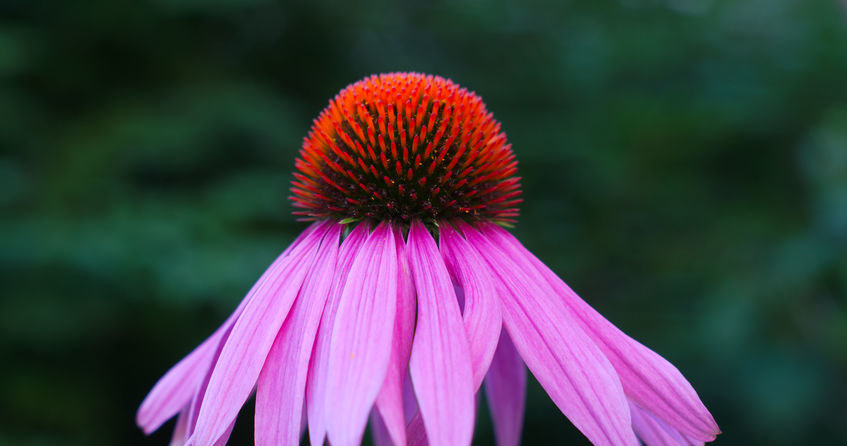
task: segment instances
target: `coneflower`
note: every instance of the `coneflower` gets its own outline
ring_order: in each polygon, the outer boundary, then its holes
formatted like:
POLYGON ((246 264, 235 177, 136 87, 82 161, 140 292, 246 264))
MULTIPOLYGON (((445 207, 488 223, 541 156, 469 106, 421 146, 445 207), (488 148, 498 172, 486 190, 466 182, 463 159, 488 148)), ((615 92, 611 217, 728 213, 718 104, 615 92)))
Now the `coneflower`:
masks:
POLYGON ((240 408, 256 390, 255 441, 258 445, 298 445, 307 425, 311 445, 353 446, 361 442, 369 418, 377 444, 470 445, 473 434, 477 393, 484 383, 498 446, 512 446, 521 440, 527 366, 561 411, 595 445, 638 445, 638 438, 649 445, 698 444, 713 440, 720 430, 690 384, 671 363, 629 337, 596 312, 504 228, 517 217, 520 189, 516 160, 503 132, 478 96, 444 78, 413 73, 394 73, 368 77, 341 90, 315 121, 296 162, 291 198, 300 218, 315 221, 268 268, 226 322, 216 332, 162 377, 141 405, 136 420, 147 434, 178 413, 172 444, 202 446, 226 443, 240 408))

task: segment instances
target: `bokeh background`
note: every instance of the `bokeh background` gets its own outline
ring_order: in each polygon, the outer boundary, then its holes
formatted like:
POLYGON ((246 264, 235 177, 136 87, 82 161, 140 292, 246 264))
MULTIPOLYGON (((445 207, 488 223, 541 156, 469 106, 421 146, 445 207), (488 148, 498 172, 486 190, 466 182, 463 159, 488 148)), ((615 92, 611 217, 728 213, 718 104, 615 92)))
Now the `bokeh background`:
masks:
MULTIPOLYGON (((621 328, 671 360, 689 377, 723 429, 719 444, 750 445, 847 444, 847 94, 847 15, 844 4, 834 0, 567 0, 544 2, 320 2, 283 4, 264 0, 177 0, 50 2, 12 0, 0 3, 0 443, 4 445, 162 445, 168 441, 170 425, 148 439, 133 424, 135 409, 157 378, 222 322, 274 256, 305 226, 292 218, 287 189, 295 154, 314 117, 341 87, 374 72, 413 70, 445 75, 479 93, 505 128, 519 159, 526 200, 515 233, 587 300, 621 328)), ((587 444, 532 381, 526 418, 524 444, 587 444)), ((230 444, 249 444, 253 434, 249 404, 230 444)), ((491 424, 483 407, 478 417, 476 444, 492 444, 491 424)))

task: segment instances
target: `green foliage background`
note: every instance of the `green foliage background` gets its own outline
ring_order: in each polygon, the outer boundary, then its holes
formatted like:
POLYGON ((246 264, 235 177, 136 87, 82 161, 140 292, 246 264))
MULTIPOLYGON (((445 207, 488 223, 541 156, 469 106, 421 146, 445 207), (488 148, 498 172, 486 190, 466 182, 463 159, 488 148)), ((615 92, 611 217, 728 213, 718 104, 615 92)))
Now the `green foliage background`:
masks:
MULTIPOLYGON (((505 129, 519 158, 526 199, 515 233, 587 300, 621 328, 673 361, 690 379, 722 427, 721 444, 847 444, 847 131, 847 13, 837 0, 569 0, 545 2, 302 2, 286 4, 262 0, 174 0, 59 2, 11 1, 0 4, 0 441, 9 445, 166 445, 169 427, 147 439, 133 424, 135 409, 155 380, 219 324, 275 255, 305 226, 292 218, 286 197, 293 160, 313 118, 340 87, 372 73, 405 69, 441 74, 480 93, 505 129)), ((586 444, 533 381, 526 415, 525 444, 586 444)), ((251 414, 237 425, 232 444, 247 444, 252 437, 251 414)), ((490 420, 481 409, 476 443, 491 444, 490 420)))

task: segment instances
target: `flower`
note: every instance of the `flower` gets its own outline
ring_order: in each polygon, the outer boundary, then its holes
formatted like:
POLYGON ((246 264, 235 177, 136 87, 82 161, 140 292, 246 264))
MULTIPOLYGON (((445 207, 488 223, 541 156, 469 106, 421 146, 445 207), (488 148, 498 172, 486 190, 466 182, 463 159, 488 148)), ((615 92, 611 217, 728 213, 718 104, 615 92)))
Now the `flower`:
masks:
POLYGON ((266 270, 224 325, 162 377, 138 409, 137 422, 148 434, 178 413, 173 443, 206 446, 225 443, 240 409, 256 389, 255 442, 259 445, 297 445, 306 425, 311 444, 359 445, 369 419, 377 444, 470 445, 473 432, 476 394, 484 383, 498 446, 517 445, 521 434, 527 367, 559 408, 592 443, 600 445, 638 445, 699 444, 714 440, 720 430, 692 387, 672 364, 620 331, 587 304, 503 227, 513 222, 521 199, 517 163, 504 134, 479 97, 444 78, 413 73, 395 73, 369 77, 342 90, 316 119, 297 160, 291 198, 299 216, 314 221, 266 270))

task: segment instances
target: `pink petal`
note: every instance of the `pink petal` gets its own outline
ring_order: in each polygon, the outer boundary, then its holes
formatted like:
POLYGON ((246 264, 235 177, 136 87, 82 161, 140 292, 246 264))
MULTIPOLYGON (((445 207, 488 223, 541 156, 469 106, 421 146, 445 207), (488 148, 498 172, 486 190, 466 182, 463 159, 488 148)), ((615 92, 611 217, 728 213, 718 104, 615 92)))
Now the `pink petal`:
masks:
POLYGON ((467 445, 471 443, 475 413, 473 377, 469 347, 454 290, 444 263, 432 237, 422 223, 413 221, 409 233, 408 256, 417 293, 418 307, 418 316, 410 363, 412 382, 423 419, 427 436, 433 445, 467 445))
POLYGON ((408 372, 403 382, 403 406, 405 419, 407 426, 415 414, 419 413, 419 409, 412 384, 410 374, 409 376, 408 372))
MULTIPOLYGON (((187 422, 185 436, 186 442, 194 433, 201 406, 208 387, 209 382, 214 371, 214 366, 207 368, 204 377, 190 403, 188 410, 187 422)), ((234 324, 230 323, 223 326, 227 329, 223 333, 214 351, 211 363, 212 365, 217 364, 224 346, 229 338, 234 324)), ((228 431, 220 436, 215 444, 225 444, 234 425, 234 420, 228 431)))
POLYGON ((465 224, 459 225, 469 241, 489 263, 500 279, 499 293, 504 324, 516 348, 531 371, 559 408, 589 440, 598 445, 638 445, 637 440, 632 432, 628 407, 620 381, 610 363, 589 337, 578 327, 577 322, 551 290, 523 271, 518 265, 512 255, 507 256, 488 238, 465 224))
POLYGON ((187 443, 195 446, 204 446, 213 444, 234 420, 243 404, 250 395, 273 342, 313 262, 318 245, 329 227, 329 223, 323 223, 320 228, 305 238, 301 244, 293 248, 278 272, 259 284, 254 296, 249 300, 235 323, 212 373, 199 413, 195 431, 187 443))
POLYGON ((169 446, 183 446, 185 442, 186 438, 186 434, 188 414, 188 406, 179 412, 172 436, 169 446))
MULTIPOLYGON (((370 416, 371 432, 374 446, 392 446, 396 445, 389 432, 379 412, 373 409, 370 416)), ((401 446, 406 445, 403 442, 401 446)))
MULTIPOLYGON (((209 367, 197 391, 192 399, 189 409, 187 420, 186 432, 185 437, 186 440, 192 436, 195 430, 197 421, 204 396, 205 396, 211 376, 215 367, 209 367)), ((212 364, 216 364, 230 334, 232 329, 232 325, 229 326, 222 336, 221 340, 216 347, 213 357, 212 364)))
POLYGON ((334 225, 324 238, 315 259, 315 265, 308 274, 303 286, 273 344, 258 379, 256 395, 255 424, 255 444, 272 446, 281 445, 299 445, 307 372, 315 336, 332 282, 336 264, 341 225, 334 225))
POLYGON ((500 336, 500 340, 491 365, 485 380, 485 391, 492 418, 496 438, 498 446, 516 446, 520 444, 524 412, 526 387, 526 370, 523 363, 507 333, 503 332, 500 336))
POLYGON ((423 419, 420 413, 416 413, 410 422, 407 429, 408 446, 428 446, 429 444, 426 433, 426 429, 423 422, 423 419))
POLYGON ((369 232, 368 225, 364 223, 358 225, 344 240, 339 251, 335 275, 321 319, 309 366, 306 388, 306 404, 307 418, 310 442, 314 446, 323 445, 326 432, 326 407, 332 407, 332 401, 328 401, 327 396, 326 380, 328 369, 328 359, 332 328, 343 288, 348 276, 353 262, 367 237, 369 232))
POLYGON ((407 430, 406 434, 409 446, 415 446, 419 445, 423 446, 428 445, 428 440, 426 434, 426 428, 424 424, 422 414, 418 411, 416 411, 408 423, 406 429, 407 430))
POLYGON ((320 225, 316 223, 307 228, 267 269, 241 302, 238 307, 218 329, 198 347, 169 370, 156 384, 141 404, 136 417, 137 424, 148 434, 156 430, 166 421, 184 407, 188 405, 209 368, 213 364, 212 360, 216 349, 224 334, 231 326, 238 317, 246 304, 252 297, 261 284, 267 281, 268 277, 278 274, 279 269, 293 248, 301 244, 303 240, 320 225))
POLYGON ((332 331, 328 360, 327 391, 332 397, 331 406, 327 406, 327 430, 330 441, 334 446, 358 445, 364 432, 368 415, 385 378, 390 356, 398 289, 397 255, 394 237, 389 226, 383 223, 371 234, 354 260, 347 280, 342 291, 332 331))
POLYGON ((663 422, 647 411, 643 410, 634 403, 630 401, 630 406, 633 428, 637 436, 648 446, 688 446, 703 445, 703 442, 689 440, 672 427, 663 422))
POLYGON ((506 231, 493 225, 488 225, 483 232, 498 244, 509 256, 523 261, 521 268, 527 272, 531 271, 536 279, 545 281, 552 287, 571 313, 575 315, 580 326, 597 344, 612 364, 619 376, 628 397, 687 436, 702 441, 712 441, 720 431, 713 418, 700 400, 692 386, 672 364, 651 350, 626 335, 575 294, 565 283, 506 231))
POLYGON ((407 375, 407 379, 404 382, 403 394, 404 402, 404 410, 406 415, 407 425, 406 435, 407 437, 407 446, 427 446, 428 444, 425 429, 411 382, 411 377, 407 375))
POLYGON ((225 446, 229 439, 234 428, 235 421, 233 421, 224 431, 220 436, 213 446, 225 446))
POLYGON ((406 378, 415 322, 415 292, 405 252, 405 244, 400 228, 392 228, 397 248, 398 270, 398 291, 395 323, 392 338, 391 357, 384 382, 376 400, 376 406, 379 412, 377 417, 395 445, 401 446, 406 444, 406 419, 403 406, 403 383, 406 378))
POLYGON ((142 403, 136 416, 136 422, 147 435, 156 430, 183 407, 188 404, 205 372, 210 367, 215 345, 220 341, 222 326, 188 355, 171 368, 157 383, 142 403))
POLYGON ((459 235, 448 223, 440 226, 440 237, 441 251, 448 269, 455 278, 464 295, 463 322, 469 345, 473 374, 474 391, 478 390, 491 362, 500 337, 502 322, 499 305, 486 263, 461 235, 459 235))

